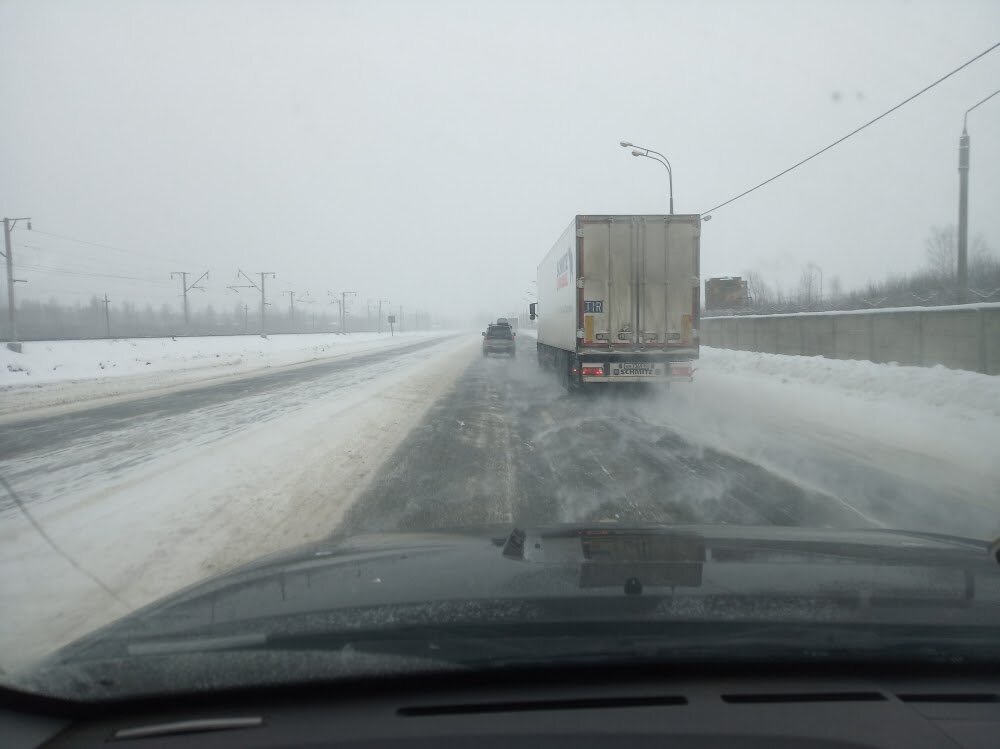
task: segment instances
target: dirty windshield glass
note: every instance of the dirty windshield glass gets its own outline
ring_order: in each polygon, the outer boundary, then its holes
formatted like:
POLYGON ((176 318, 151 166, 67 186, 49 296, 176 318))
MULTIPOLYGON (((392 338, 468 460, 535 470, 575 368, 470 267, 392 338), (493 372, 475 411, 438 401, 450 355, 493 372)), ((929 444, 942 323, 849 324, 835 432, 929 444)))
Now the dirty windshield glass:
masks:
POLYGON ((995 0, 672 2, 380 1, 9 0, 0 5, 0 215, 4 225, 0 320, 0 685, 75 700, 471 668, 610 661, 877 659, 995 661, 1000 642, 1000 162, 1000 5, 995 0))

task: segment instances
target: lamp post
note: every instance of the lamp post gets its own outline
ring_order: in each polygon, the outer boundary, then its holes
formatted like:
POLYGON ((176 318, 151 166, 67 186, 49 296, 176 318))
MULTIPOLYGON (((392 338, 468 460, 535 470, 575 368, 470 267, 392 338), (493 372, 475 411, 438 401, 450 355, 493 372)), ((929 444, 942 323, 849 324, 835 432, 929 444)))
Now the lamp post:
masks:
POLYGON ((957 275, 959 299, 959 303, 967 302, 968 292, 967 251, 968 229, 968 175, 970 164, 970 138, 967 131, 967 122, 968 114, 987 101, 1000 93, 999 89, 966 110, 963 119, 963 130, 959 143, 959 168, 960 182, 958 236, 958 260, 957 275))
POLYGON ((672 168, 668 159, 661 153, 626 141, 622 141, 618 144, 624 148, 632 148, 632 155, 635 157, 644 157, 649 158, 664 165, 668 173, 669 199, 669 214, 674 215, 673 191, 672 180, 672 168))

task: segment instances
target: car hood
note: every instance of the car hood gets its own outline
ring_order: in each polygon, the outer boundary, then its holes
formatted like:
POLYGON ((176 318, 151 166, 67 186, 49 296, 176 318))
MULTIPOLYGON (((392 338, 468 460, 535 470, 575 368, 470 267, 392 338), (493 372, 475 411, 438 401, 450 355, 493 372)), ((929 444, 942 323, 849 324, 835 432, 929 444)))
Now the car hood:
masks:
POLYGON ((600 633, 631 631, 638 637, 671 635, 673 645, 702 642, 713 626, 770 624, 775 646, 786 645, 792 635, 777 633, 772 626, 807 628, 837 626, 928 628, 984 632, 1000 647, 1000 571, 994 549, 979 541, 937 535, 877 530, 841 531, 766 527, 702 526, 627 526, 603 524, 514 529, 484 528, 436 533, 374 534, 330 540, 266 558, 187 589, 136 612, 60 650, 32 675, 52 690, 69 669, 92 690, 119 689, 141 670, 144 688, 157 668, 168 669, 158 683, 176 685, 209 665, 215 678, 239 662, 237 683, 247 683, 247 659, 253 654, 253 673, 320 673, 324 677, 380 671, 483 665, 483 642, 492 657, 496 643, 530 632, 536 645, 555 633, 600 633), (471 636, 477 646, 457 654, 439 643, 467 642, 471 636))

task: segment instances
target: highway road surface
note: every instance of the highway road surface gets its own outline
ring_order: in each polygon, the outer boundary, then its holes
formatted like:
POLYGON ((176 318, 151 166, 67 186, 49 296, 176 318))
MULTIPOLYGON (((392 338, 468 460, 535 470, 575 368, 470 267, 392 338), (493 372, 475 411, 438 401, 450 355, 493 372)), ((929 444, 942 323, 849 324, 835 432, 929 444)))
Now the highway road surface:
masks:
POLYGON ((694 431, 701 418, 690 395, 709 384, 678 384, 669 392, 639 388, 618 392, 567 393, 535 359, 533 338, 518 336, 518 358, 481 357, 479 337, 462 334, 260 373, 228 382, 179 388, 174 392, 6 423, 0 431, 0 475, 12 491, 0 491, 0 563, 24 573, 5 578, 5 599, 12 605, 0 628, 0 652, 39 656, 102 623, 216 572, 299 543, 358 533, 577 522, 715 523, 850 528, 891 527, 980 535, 996 524, 995 498, 962 497, 958 484, 945 495, 916 474, 902 474, 893 467, 917 458, 872 459, 879 451, 850 433, 835 439, 836 423, 807 433, 792 416, 771 412, 768 422, 727 424, 724 413, 711 415, 721 436, 744 434, 741 450, 730 450, 694 431))

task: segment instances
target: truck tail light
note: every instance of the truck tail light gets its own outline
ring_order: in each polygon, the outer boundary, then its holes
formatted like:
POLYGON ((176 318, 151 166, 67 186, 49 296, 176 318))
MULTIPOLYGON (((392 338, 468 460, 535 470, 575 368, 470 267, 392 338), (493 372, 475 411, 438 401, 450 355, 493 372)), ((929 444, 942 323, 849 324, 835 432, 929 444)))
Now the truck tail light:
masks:
POLYGON ((596 366, 588 366, 584 365, 582 369, 582 376, 604 376, 604 369, 602 365, 596 366))

